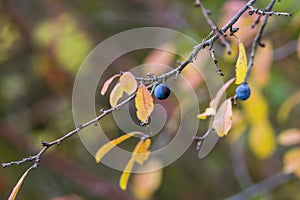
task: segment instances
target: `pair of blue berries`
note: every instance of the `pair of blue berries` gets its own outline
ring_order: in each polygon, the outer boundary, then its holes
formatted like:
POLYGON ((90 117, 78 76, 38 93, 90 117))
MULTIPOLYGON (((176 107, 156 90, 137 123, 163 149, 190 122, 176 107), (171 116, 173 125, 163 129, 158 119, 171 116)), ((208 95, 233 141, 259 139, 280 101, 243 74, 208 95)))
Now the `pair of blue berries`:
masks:
MULTIPOLYGON (((247 83, 241 83, 236 89, 236 94, 237 98, 241 100, 245 100, 249 98, 251 93, 250 87, 249 87, 247 83)), ((170 93, 170 91, 169 87, 165 84, 160 84, 156 86, 154 92, 155 97, 160 100, 163 100, 169 97, 170 93)))
POLYGON ((236 97, 241 100, 245 100, 248 99, 251 93, 250 87, 249 87, 247 83, 243 83, 239 85, 236 89, 236 97))
POLYGON ((163 84, 160 84, 155 87, 154 94, 157 99, 162 100, 163 100, 169 97, 170 93, 170 91, 169 87, 165 84, 161 83, 163 84))

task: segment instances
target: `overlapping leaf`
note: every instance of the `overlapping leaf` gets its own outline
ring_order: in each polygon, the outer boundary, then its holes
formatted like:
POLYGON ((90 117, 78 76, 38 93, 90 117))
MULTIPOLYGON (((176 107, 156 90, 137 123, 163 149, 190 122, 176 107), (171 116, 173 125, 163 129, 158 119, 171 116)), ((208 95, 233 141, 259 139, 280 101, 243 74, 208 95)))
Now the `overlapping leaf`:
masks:
POLYGON ((219 137, 223 137, 223 136, 227 135, 232 125, 232 104, 231 99, 228 99, 224 101, 218 110, 216 114, 213 122, 213 126, 219 137))
POLYGON ((132 155, 121 176, 119 184, 121 189, 126 190, 129 177, 135 162, 140 163, 138 164, 143 164, 144 161, 148 159, 150 153, 148 149, 149 149, 151 142, 152 141, 148 138, 145 140, 140 140, 136 146, 132 153, 132 155))
POLYGON ((110 94, 110 99, 109 99, 111 107, 116 107, 119 101, 122 97, 124 92, 128 95, 130 95, 134 93, 136 91, 137 87, 137 83, 134 76, 131 72, 125 72, 121 75, 117 74, 108 79, 104 84, 102 88, 101 93, 103 95, 106 93, 109 86, 115 78, 119 77, 120 76, 119 82, 117 83, 110 94))
POLYGON ((126 134, 119 137, 109 142, 101 147, 97 152, 95 156, 96 161, 97 163, 100 162, 103 157, 113 148, 117 145, 133 136, 133 135, 137 133, 136 132, 133 132, 126 134))
POLYGON ((136 113, 139 120, 144 123, 147 123, 150 115, 152 112, 154 108, 153 98, 148 90, 145 85, 141 84, 138 89, 137 94, 136 92, 135 105, 137 110, 136 113))
POLYGON ((104 95, 106 92, 109 86, 115 78, 119 77, 120 75, 121 74, 116 74, 114 75, 105 82, 101 90, 101 94, 104 95))

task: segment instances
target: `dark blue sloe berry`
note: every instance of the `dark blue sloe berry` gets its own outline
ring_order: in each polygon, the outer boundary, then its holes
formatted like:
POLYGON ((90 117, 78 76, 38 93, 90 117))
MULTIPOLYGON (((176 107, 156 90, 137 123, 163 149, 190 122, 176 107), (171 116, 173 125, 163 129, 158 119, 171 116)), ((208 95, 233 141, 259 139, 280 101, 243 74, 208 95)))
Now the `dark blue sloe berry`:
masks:
POLYGON ((157 85, 154 91, 154 94, 157 99, 163 100, 169 97, 170 93, 170 89, 169 88, 166 84, 160 84, 158 85, 157 85))
POLYGON ((239 85, 236 89, 236 94, 237 98, 241 100, 245 100, 248 99, 251 93, 250 87, 249 87, 247 83, 243 83, 239 85))

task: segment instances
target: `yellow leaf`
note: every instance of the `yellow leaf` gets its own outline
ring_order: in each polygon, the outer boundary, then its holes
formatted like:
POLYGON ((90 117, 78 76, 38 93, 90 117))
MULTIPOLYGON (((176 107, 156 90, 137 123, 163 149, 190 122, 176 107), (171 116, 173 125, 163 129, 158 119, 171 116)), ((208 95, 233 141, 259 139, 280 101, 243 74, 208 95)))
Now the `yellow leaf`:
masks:
POLYGON ((269 78, 269 71, 272 64, 273 58, 273 52, 272 43, 269 41, 264 41, 264 42, 266 46, 263 48, 258 48, 258 49, 255 55, 254 64, 251 70, 251 75, 254 80, 255 83, 261 87, 265 87, 268 82, 269 78))
POLYGON ((140 171, 146 172, 144 173, 135 174, 133 175, 132 186, 132 191, 135 198, 136 199, 140 200, 144 200, 153 199, 152 196, 159 187, 161 185, 163 172, 162 168, 162 164, 160 160, 156 159, 152 159, 144 165, 140 171))
POLYGON ((148 150, 151 144, 151 141, 148 137, 143 144, 141 146, 139 150, 137 156, 136 154, 135 162, 136 162, 142 165, 144 162, 145 161, 149 158, 150 152, 149 150, 148 150))
POLYGON ((278 138, 277 139, 279 144, 282 145, 287 146, 292 145, 296 145, 294 144, 300 143, 300 129, 292 128, 290 129, 288 129, 279 134, 278 138))
POLYGON ((110 105, 113 107, 117 106, 119 100, 123 95, 124 90, 122 86, 121 87, 120 83, 117 83, 110 94, 110 105))
POLYGON ((237 84, 241 84, 243 82, 246 75, 247 67, 247 59, 245 49, 243 43, 240 42, 239 45, 239 53, 236 65, 236 79, 235 83, 237 84))
POLYGON ((272 155, 276 147, 275 140, 275 134, 273 129, 270 123, 266 118, 265 120, 261 121, 258 123, 252 124, 249 135, 249 146, 251 150, 257 158, 262 159, 268 158, 268 157, 272 155))
POLYGON ((291 173, 295 173, 299 179, 300 177, 300 148, 293 148, 285 153, 283 160, 284 167, 283 168, 284 173, 288 174, 291 173))
POLYGON ((134 165, 135 160, 137 155, 140 148, 144 142, 143 140, 140 140, 136 146, 129 161, 124 170, 121 176, 119 184, 121 189, 124 190, 126 190, 129 177, 131 172, 134 165))
POLYGON ((109 78, 104 84, 101 90, 101 95, 104 95, 106 92, 109 86, 114 79, 120 76, 120 74, 115 74, 115 75, 109 78))
POLYGON ((152 97, 145 85, 141 84, 137 92, 135 100, 135 104, 137 111, 137 116, 140 121, 144 123, 147 123, 148 119, 154 108, 154 105, 152 97))
POLYGON ((129 95, 133 94, 136 91, 137 87, 137 83, 135 78, 131 72, 126 72, 122 74, 120 78, 120 83, 124 91, 125 92, 129 95))
POLYGON ((15 187, 14 186, 13 190, 10 195, 8 199, 9 200, 14 200, 16 198, 17 194, 20 189, 23 182, 29 171, 35 168, 33 165, 32 167, 31 167, 25 171, 25 172, 19 180, 15 187))
POLYGON ((213 108, 209 107, 208 109, 207 107, 203 113, 197 115, 198 118, 203 120, 207 118, 207 116, 214 116, 216 114, 216 110, 213 108))
POLYGON ((229 140, 227 140, 231 143, 234 143, 238 141, 238 140, 242 134, 244 134, 247 128, 248 123, 246 122, 244 114, 241 111, 235 110, 233 114, 233 118, 232 121, 233 125, 230 131, 229 140))
POLYGON ((279 109, 277 117, 277 119, 280 123, 281 122, 285 121, 287 119, 290 112, 299 102, 300 104, 300 91, 298 91, 296 92, 283 102, 279 109))
POLYGON ((103 157, 104 156, 113 148, 117 145, 133 136, 135 133, 136 132, 133 132, 126 134, 119 137, 107 143, 100 148, 97 152, 95 156, 96 162, 99 163, 103 157))
POLYGON ((228 100, 225 100, 218 110, 216 114, 213 122, 213 126, 219 137, 223 137, 223 136, 227 135, 232 125, 232 104, 231 99, 226 99, 228 100))
POLYGON ((252 123, 258 123, 263 120, 268 119, 268 116, 269 110, 267 102, 265 98, 261 93, 254 83, 252 83, 250 84, 254 87, 251 91, 251 97, 244 102, 243 103, 242 105, 246 114, 248 120, 252 123))

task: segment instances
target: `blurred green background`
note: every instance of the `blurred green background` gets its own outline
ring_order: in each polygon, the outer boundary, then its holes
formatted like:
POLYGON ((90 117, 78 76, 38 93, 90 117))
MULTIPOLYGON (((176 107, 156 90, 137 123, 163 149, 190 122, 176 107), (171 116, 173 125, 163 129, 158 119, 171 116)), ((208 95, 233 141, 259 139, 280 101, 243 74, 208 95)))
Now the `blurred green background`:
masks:
MULTIPOLYGON (((0 159, 1 163, 20 159, 39 151, 41 140, 52 141, 74 128, 71 103, 73 82, 77 71, 86 55, 100 42, 113 35, 132 28, 148 26, 166 27, 186 34, 199 41, 209 34, 210 30, 199 9, 194 7, 194 1, 164 0, 157 1, 123 0, 108 1, 76 0, 0 0, 0 159)), ((238 193, 256 183, 274 177, 282 168, 282 156, 288 148, 276 145, 272 155, 260 160, 247 144, 248 128, 241 130, 237 139, 224 138, 220 140, 209 156, 202 160, 199 159, 194 145, 178 160, 171 165, 163 169, 161 186, 148 198, 153 199, 223 199, 238 193)), ((68 200, 89 199, 135 199, 134 186, 123 192, 118 187, 119 177, 121 173, 102 165, 97 164, 81 143, 77 135, 59 146, 52 148, 43 157, 39 168, 31 172, 25 181, 17 199, 29 200, 36 199, 68 200)), ((299 89, 300 82, 299 73, 299 59, 297 53, 297 47, 300 28, 300 3, 296 0, 282 1, 273 9, 293 13, 293 17, 272 17, 264 36, 272 42, 273 50, 271 54, 273 59, 271 68, 267 72, 269 76, 267 82, 263 87, 258 87, 269 108, 268 117, 275 134, 289 128, 300 128, 300 107, 295 107, 285 122, 279 123, 276 118, 279 107, 287 98, 299 89)), ((261 193, 254 199, 300 199, 300 183, 295 177, 281 175, 270 189, 259 187, 261 193)), ((30 166, 26 163, 21 166, 13 166, 0 170, 0 199, 6 199, 22 174, 30 166)), ((217 0, 215 1, 202 1, 212 12, 211 18, 219 24, 237 7, 247 1, 237 0, 217 0)), ((109 76, 125 67, 141 64, 152 51, 129 54, 117 60, 109 76)), ((220 47, 216 55, 227 79, 234 76, 234 60, 225 57, 220 47)), ((200 107, 202 112, 208 104, 210 99, 204 94, 200 107)), ((97 97, 97 104, 108 106, 108 99, 97 97)), ((194 86, 205 93, 205 85, 200 81, 194 86)), ((205 133, 207 122, 201 122, 199 134, 205 133)), ((264 7, 269 1, 257 0, 257 7, 264 7)), ((106 128, 111 132, 119 130, 112 125, 106 128)), ((238 105, 236 109, 243 116, 242 106, 238 105)), ((177 58, 172 58, 170 65, 174 66, 177 58)), ((249 37, 244 42, 249 49, 249 37)), ((228 91, 232 95, 234 87, 228 91)), ((186 49, 187 54, 193 49, 186 49)))

